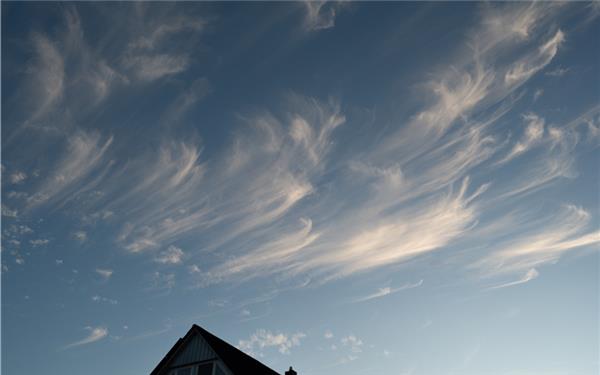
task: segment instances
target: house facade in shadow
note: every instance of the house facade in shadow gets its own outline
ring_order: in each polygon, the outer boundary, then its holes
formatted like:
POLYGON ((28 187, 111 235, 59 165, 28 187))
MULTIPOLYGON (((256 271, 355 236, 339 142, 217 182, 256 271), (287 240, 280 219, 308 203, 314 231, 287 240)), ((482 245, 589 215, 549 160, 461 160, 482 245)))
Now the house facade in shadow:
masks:
MULTIPOLYGON (((183 338, 180 338, 149 375, 281 375, 275 371, 209 332, 194 324, 183 338)), ((290 367, 284 375, 296 375, 295 371, 290 367)))

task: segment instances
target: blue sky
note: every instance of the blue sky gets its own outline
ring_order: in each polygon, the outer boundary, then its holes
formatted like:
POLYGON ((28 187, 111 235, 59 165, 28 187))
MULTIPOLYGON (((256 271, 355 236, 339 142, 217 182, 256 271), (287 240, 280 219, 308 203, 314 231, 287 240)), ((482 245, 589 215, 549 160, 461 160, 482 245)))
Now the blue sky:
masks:
POLYGON ((600 98, 599 3, 59 3, 2 3, 2 372, 12 374, 48 373, 147 374, 192 323, 197 323, 281 372, 292 364, 300 374, 598 374, 598 255, 600 98))

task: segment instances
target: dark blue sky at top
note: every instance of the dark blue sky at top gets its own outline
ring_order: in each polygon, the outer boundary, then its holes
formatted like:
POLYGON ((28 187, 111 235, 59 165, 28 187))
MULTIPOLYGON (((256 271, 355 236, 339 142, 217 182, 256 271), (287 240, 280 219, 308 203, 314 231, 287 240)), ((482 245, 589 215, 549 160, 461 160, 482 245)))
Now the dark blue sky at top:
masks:
POLYGON ((8 374, 50 373, 133 374, 148 372, 192 323, 197 323, 281 372, 291 364, 302 374, 593 374, 598 372, 598 140, 600 136, 600 24, 598 3, 468 3, 398 2, 304 3, 300 2, 72 3, 2 2, 2 371, 8 374))

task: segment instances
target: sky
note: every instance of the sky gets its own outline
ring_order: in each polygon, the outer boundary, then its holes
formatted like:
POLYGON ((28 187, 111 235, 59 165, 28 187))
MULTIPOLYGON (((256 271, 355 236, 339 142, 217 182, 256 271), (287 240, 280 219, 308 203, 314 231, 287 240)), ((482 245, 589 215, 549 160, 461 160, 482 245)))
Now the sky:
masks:
POLYGON ((194 322, 281 372, 293 365, 300 375, 338 374, 465 375, 599 374, 599 273, 600 17, 600 2, 420 3, 291 2, 271 3, 2 3, 2 253, 2 372, 6 374, 147 374, 194 322))

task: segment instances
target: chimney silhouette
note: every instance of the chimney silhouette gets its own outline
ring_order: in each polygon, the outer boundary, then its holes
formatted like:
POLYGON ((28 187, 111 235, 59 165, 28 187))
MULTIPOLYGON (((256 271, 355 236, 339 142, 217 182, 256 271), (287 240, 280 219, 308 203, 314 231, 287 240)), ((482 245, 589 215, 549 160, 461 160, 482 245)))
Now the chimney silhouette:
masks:
POLYGON ((293 370, 292 366, 290 366, 288 371, 285 372, 285 375, 297 375, 297 372, 293 370))

